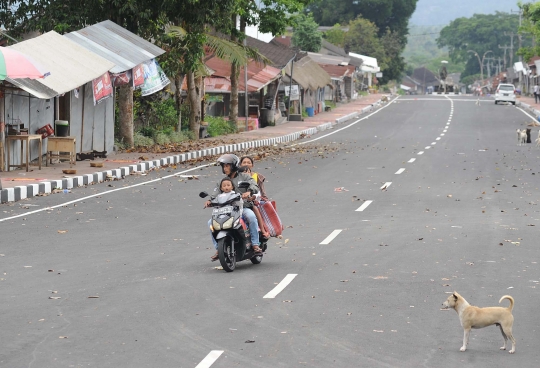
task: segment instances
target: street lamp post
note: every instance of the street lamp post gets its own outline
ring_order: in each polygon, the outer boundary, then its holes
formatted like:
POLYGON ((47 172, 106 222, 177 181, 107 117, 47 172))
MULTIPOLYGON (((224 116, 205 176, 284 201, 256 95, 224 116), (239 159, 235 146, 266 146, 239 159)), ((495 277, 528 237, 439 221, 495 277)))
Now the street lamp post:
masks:
POLYGON ((479 62, 481 70, 481 83, 483 83, 483 66, 484 60, 487 54, 493 51, 490 50, 486 51, 483 55, 482 59, 480 59, 479 55, 476 51, 470 50, 468 50, 469 53, 473 53, 477 58, 479 62))

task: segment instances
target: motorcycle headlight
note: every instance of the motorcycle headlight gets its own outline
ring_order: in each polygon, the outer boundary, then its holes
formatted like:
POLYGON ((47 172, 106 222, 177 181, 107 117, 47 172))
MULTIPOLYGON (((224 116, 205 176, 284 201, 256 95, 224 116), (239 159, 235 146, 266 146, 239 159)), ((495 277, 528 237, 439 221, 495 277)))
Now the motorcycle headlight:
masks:
POLYGON ((228 229, 232 227, 234 220, 234 218, 232 217, 230 218, 226 221, 223 224, 222 230, 223 229, 228 229))
POLYGON ((212 221, 212 226, 214 230, 220 230, 221 228, 220 224, 217 221, 213 220, 212 221))

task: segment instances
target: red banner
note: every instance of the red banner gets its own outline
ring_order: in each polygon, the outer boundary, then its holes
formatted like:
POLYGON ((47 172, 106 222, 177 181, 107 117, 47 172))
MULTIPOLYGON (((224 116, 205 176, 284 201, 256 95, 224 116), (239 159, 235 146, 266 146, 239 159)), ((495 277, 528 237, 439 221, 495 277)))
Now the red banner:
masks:
POLYGON ((139 88, 143 85, 144 81, 144 71, 143 64, 139 64, 139 65, 132 69, 132 85, 135 89, 139 88))
POLYGON ((94 79, 92 83, 93 85, 93 95, 94 105, 98 104, 112 95, 113 90, 111 80, 108 72, 98 78, 94 79))

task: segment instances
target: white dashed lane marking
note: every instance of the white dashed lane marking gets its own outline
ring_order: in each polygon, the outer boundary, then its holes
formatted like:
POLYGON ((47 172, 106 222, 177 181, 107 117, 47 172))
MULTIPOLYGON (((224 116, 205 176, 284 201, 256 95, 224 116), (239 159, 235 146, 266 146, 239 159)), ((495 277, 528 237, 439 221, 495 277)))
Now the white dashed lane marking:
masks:
POLYGON ((412 158, 407 162, 409 163, 413 163, 416 159, 417 158, 412 158))
POLYGON ((384 190, 382 189, 387 189, 392 183, 393 182, 387 182, 379 189, 384 190))
POLYGON ((356 211, 360 211, 360 212, 365 210, 373 201, 371 200, 367 200, 357 209, 356 210, 356 211))
POLYGON ((416 154, 421 155, 424 153, 424 152, 425 151, 421 151, 416 154))
POLYGON ((320 243, 322 245, 326 245, 330 243, 333 239, 337 237, 342 230, 340 229, 336 230, 334 230, 331 234, 320 243))
POLYGON ((405 168, 401 168, 394 174, 398 175, 404 172, 405 170, 405 168))
POLYGON ((220 356, 224 351, 220 350, 213 350, 194 368, 209 368, 220 356))
POLYGON ((279 293, 285 289, 285 287, 291 283, 297 275, 298 274, 288 274, 273 290, 266 294, 263 298, 275 298, 279 293))

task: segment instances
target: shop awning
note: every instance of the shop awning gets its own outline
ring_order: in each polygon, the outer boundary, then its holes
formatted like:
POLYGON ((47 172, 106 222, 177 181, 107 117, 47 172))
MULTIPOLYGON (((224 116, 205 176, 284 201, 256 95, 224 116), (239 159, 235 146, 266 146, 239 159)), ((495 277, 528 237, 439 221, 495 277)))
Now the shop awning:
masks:
POLYGON ((363 60, 363 62, 360 68, 361 72, 371 72, 373 73, 380 72, 380 68, 378 65, 377 59, 372 57, 367 56, 354 53, 349 53, 350 56, 359 58, 363 60))
POLYGON ((165 53, 165 51, 148 41, 125 29, 110 20, 107 20, 64 35, 65 37, 98 55, 114 63, 116 65, 109 71, 113 73, 119 73, 133 68, 142 63, 165 53))
POLYGON ((33 80, 27 79, 5 79, 10 83, 22 89, 39 98, 46 99, 61 95, 85 84, 109 71, 115 64, 90 51, 53 31, 51 31, 37 37, 8 46, 26 54, 49 71, 50 75, 44 79, 37 79, 33 80))

